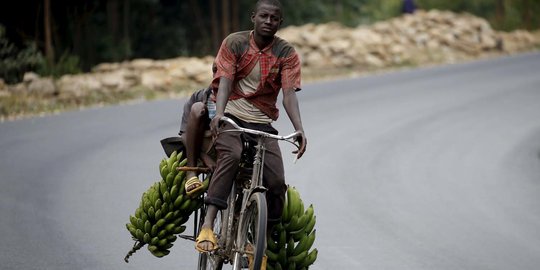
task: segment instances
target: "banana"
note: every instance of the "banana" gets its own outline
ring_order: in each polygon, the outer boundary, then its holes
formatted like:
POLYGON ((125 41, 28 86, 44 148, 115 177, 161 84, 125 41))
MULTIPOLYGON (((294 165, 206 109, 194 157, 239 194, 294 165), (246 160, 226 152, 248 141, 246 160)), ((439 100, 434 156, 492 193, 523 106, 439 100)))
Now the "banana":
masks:
POLYGON ((203 188, 205 191, 208 190, 209 185, 210 181, 210 177, 208 177, 202 182, 203 188))
POLYGON ((278 260, 279 264, 281 264, 283 266, 287 265, 287 257, 286 250, 287 249, 283 248, 279 250, 278 256, 278 260))
POLYGON ((127 222, 126 227, 132 236, 132 237, 136 239, 137 237, 136 231, 136 227, 132 224, 128 223, 127 222))
POLYGON ((160 163, 159 165, 159 169, 161 172, 161 170, 165 165, 166 167, 167 162, 167 159, 163 158, 160 163))
POLYGON ((161 209, 157 210, 155 213, 154 220, 158 220, 162 218, 163 215, 161 209))
POLYGON ((169 170, 168 166, 163 166, 163 168, 162 166, 160 170, 160 174, 162 178, 162 179, 166 179, 167 175, 169 174, 169 170))
POLYGON ((184 178, 185 173, 184 171, 180 171, 175 177, 173 180, 173 185, 177 185, 177 186, 181 184, 184 178))
MULTIPOLYGON (((147 217, 148 218, 152 219, 153 220, 157 219, 156 218, 155 210, 153 206, 150 206, 147 212, 148 212, 147 217)), ((144 215, 143 216, 144 218, 144 215)))
POLYGON ((137 219, 137 223, 136 228, 141 229, 141 230, 144 229, 144 223, 142 219, 137 219))
POLYGON ((309 252, 309 253, 303 261, 298 265, 300 268, 307 267, 314 263, 317 258, 318 254, 318 250, 316 248, 309 252))
POLYGON ((179 189, 177 185, 173 185, 170 192, 171 201, 174 202, 178 196, 179 192, 179 189))
POLYGON ((175 224, 173 223, 169 223, 171 224, 167 224, 165 227, 165 230, 170 233, 172 234, 174 232, 175 224))
POLYGON ((161 199, 157 198, 155 201, 154 206, 154 210, 156 210, 161 209, 162 205, 162 203, 161 199))
POLYGON ((165 219, 160 219, 156 222, 156 226, 159 228, 160 228, 165 225, 166 221, 165 219))
POLYGON ((273 251, 279 248, 278 247, 278 246, 276 241, 270 238, 268 239, 267 240, 267 250, 273 250, 273 251))
POLYGON ((280 234, 278 244, 278 248, 281 249, 285 249, 285 246, 287 242, 286 235, 286 231, 282 231, 280 234))
POLYGON ((176 168, 173 169, 177 170, 178 168, 178 167, 182 167, 186 165, 187 163, 187 158, 183 158, 183 160, 181 155, 180 153, 178 158, 179 162, 176 168))
POLYGON ((286 230, 292 232, 292 231, 296 231, 300 229, 301 227, 301 223, 300 225, 298 216, 293 216, 288 224, 285 225, 286 230))
POLYGON ((181 206, 183 202, 184 198, 181 192, 180 195, 174 200, 173 204, 173 208, 176 209, 180 209, 181 206))
POLYGON ((190 208, 189 205, 190 207, 191 200, 188 198, 187 197, 179 208, 179 210, 184 211, 185 211, 190 208))
POLYGON ((306 226, 305 228, 305 232, 309 234, 313 229, 315 225, 316 221, 316 216, 313 216, 313 217, 310 221, 306 226))
POLYGON ((174 213, 172 212, 170 212, 166 214, 164 218, 166 221, 171 221, 173 219, 174 213))
POLYGON ((298 263, 303 262, 303 261, 308 254, 308 251, 304 250, 299 255, 293 256, 288 257, 288 262, 289 264, 294 263, 298 263))
POLYGON ((159 250, 151 251, 151 252, 153 255, 159 258, 163 257, 169 254, 170 252, 169 250, 165 250, 157 249, 159 250))
POLYGON ((139 241, 143 241, 144 235, 144 234, 141 229, 137 229, 136 232, 136 237, 139 241))
POLYGON ((295 205, 296 205, 293 198, 291 197, 295 196, 293 194, 292 187, 289 187, 287 190, 287 204, 288 210, 287 208, 288 214, 288 219, 291 220, 292 218, 292 217, 296 211, 295 209, 295 205))
MULTIPOLYGON (((188 159, 183 158, 183 152, 178 153, 174 152, 169 158, 162 159, 159 164, 159 171, 161 179, 153 183, 142 195, 139 205, 136 209, 134 215, 130 215, 126 228, 130 233, 136 243, 125 258, 125 260, 135 252, 146 244, 148 244, 148 249, 154 256, 161 257, 169 254, 169 250, 173 245, 177 238, 177 234, 183 233, 186 229, 184 223, 188 221, 192 212, 200 208, 203 203, 203 197, 190 199, 183 195, 185 187, 185 183, 186 179, 184 171, 179 171, 178 168, 186 165, 188 159)), ((210 179, 208 178, 203 181, 205 189, 208 187, 210 179)), ((282 237, 286 242, 286 233, 282 237)))
POLYGON ((148 249, 150 252, 154 252, 158 250, 158 247, 157 246, 152 244, 153 245, 149 245, 148 248, 148 249))
POLYGON ((138 207, 135 212, 135 217, 140 218, 141 216, 141 214, 143 211, 141 207, 138 207))
POLYGON ((286 253, 288 257, 293 255, 294 250, 295 246, 295 242, 293 238, 289 238, 289 242, 288 243, 287 242, 286 253))
POLYGON ((171 235, 167 237, 168 242, 171 243, 175 242, 177 238, 177 236, 173 235, 171 235))
POLYGON ((278 254, 277 254, 273 252, 269 249, 266 250, 266 254, 267 256, 269 261, 273 262, 277 262, 278 260, 278 254))
POLYGON ((160 231, 157 236, 160 240, 166 238, 168 234, 168 231, 164 229, 160 231))
POLYGON ((308 235, 304 233, 303 234, 300 240, 294 250, 293 254, 294 256, 299 255, 302 251, 306 251, 310 249, 315 239, 316 233, 316 231, 314 231, 309 235, 308 235))
POLYGON ((314 215, 314 209, 313 204, 310 204, 310 205, 306 210, 304 214, 304 217, 305 215, 307 220, 306 223, 308 223, 313 219, 314 215))
POLYGON ((283 209, 282 214, 282 222, 289 223, 291 218, 290 214, 289 213, 288 199, 287 197, 289 196, 285 196, 285 200, 283 209))
POLYGON ((151 241, 151 237, 150 237, 149 233, 145 233, 143 236, 143 242, 145 243, 149 243, 151 241))
POLYGON ((294 262, 289 262, 288 264, 288 268, 286 269, 291 270, 296 270, 296 263, 294 262))
POLYGON ((177 158, 177 153, 178 152, 174 151, 167 160, 167 165, 169 169, 169 171, 171 167, 174 162, 176 162, 178 157, 177 158))
POLYGON ((156 236, 157 237, 153 237, 151 240, 149 244, 154 246, 159 242, 159 238, 156 236))
POLYGON ((169 172, 165 179, 164 177, 165 183, 168 187, 171 187, 173 184, 174 179, 176 175, 176 171, 169 171, 169 172))
MULTIPOLYGON (((160 183, 159 186, 160 186, 159 189, 161 195, 163 198, 164 193, 167 192, 168 192, 168 188, 166 183, 163 181, 158 182, 160 183)), ((164 201, 166 200, 161 200, 164 201)))
POLYGON ((169 213, 171 209, 170 208, 168 203, 166 202, 165 201, 162 205, 160 211, 161 209, 162 213, 169 213))
POLYGON ((166 192, 162 193, 163 197, 163 201, 169 203, 171 203, 170 193, 168 191, 164 191, 166 192))
POLYGON ((303 214, 304 212, 304 208, 303 203, 297 190, 293 187, 291 190, 292 199, 291 204, 293 204, 293 212, 290 214, 299 216, 303 214))
POLYGON ((173 231, 174 234, 180 234, 184 232, 186 228, 186 226, 178 226, 174 228, 173 231))
MULTIPOLYGON (((152 228, 152 226, 149 220, 147 220, 144 225, 144 232, 146 233, 150 233, 152 228)), ((149 241, 144 241, 147 242, 149 241)))
POLYGON ((138 225, 137 224, 137 218, 134 216, 130 215, 129 217, 130 223, 134 226, 138 225))
POLYGON ((168 245, 168 241, 167 238, 163 238, 165 239, 160 239, 157 244, 158 247, 162 247, 166 245, 167 243, 168 245))
POLYGON ((159 227, 158 228, 157 224, 156 224, 152 225, 152 226, 150 234, 152 238, 153 237, 157 236, 158 231, 159 227))

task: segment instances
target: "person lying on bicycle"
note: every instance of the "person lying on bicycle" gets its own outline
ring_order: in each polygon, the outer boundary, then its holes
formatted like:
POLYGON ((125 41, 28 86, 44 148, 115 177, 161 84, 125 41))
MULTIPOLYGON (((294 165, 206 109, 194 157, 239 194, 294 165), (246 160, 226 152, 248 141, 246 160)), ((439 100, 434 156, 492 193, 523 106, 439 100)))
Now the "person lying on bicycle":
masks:
MULTIPOLYGON (((242 149, 242 135, 237 132, 219 132, 233 128, 231 124, 218 121, 223 116, 227 116, 243 127, 277 134, 271 123, 278 119, 277 97, 281 88, 283 92, 283 105, 294 128, 300 134, 296 139, 301 147, 295 153, 299 159, 306 150, 307 140, 303 129, 296 92, 300 90, 300 69, 301 65, 299 57, 292 45, 275 35, 282 22, 281 3, 276 0, 259 0, 250 18, 254 25, 254 30, 233 33, 224 39, 215 60, 217 68, 212 84, 216 97, 216 114, 209 126, 215 139, 214 143, 217 154, 217 164, 204 202, 209 206, 200 232, 194 245, 199 252, 208 252, 217 249, 216 238, 212 230, 218 209, 227 209, 227 200, 240 160, 242 149)), ((266 144, 263 183, 267 189, 266 196, 268 204, 268 220, 270 226, 281 217, 287 187, 285 183, 283 163, 277 140, 267 139, 266 144)))

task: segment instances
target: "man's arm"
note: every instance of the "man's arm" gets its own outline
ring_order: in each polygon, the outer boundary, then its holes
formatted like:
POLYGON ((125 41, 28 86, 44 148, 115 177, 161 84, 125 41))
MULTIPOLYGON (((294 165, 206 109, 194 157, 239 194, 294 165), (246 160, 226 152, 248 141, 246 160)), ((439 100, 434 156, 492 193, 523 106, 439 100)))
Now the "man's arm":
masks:
POLYGON ((219 120, 224 114, 225 108, 227 104, 229 96, 232 91, 232 81, 225 77, 220 77, 219 85, 216 97, 216 115, 212 120, 210 125, 213 136, 217 135, 219 120))
POLYGON ((301 158, 304 153, 306 149, 307 143, 307 139, 305 135, 301 119, 298 101, 295 89, 283 89, 283 105, 287 113, 289 118, 291 121, 295 130, 300 133, 299 138, 296 139, 300 142, 300 147, 298 151, 292 152, 297 154, 297 158, 301 158))

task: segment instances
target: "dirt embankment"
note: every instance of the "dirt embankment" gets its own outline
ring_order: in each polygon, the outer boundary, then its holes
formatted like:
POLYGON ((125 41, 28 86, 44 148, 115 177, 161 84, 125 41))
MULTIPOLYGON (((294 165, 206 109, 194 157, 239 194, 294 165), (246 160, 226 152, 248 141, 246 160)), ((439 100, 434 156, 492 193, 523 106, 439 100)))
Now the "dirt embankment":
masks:
MULTIPOLYGON (((314 25, 292 26, 281 29, 277 34, 293 44, 302 58, 304 81, 353 74, 358 74, 391 68, 456 62, 490 56, 504 55, 533 50, 540 48, 540 31, 530 32, 520 30, 511 32, 494 31, 486 20, 472 15, 433 10, 428 12, 421 10, 412 15, 406 15, 371 25, 350 28, 334 23, 314 25)), ((15 85, 6 85, 0 78, 0 120, 13 119, 21 116, 55 112, 86 106, 115 103, 132 100, 143 100, 166 96, 186 94, 209 83, 211 79, 211 71, 212 56, 201 58, 187 58, 183 57, 166 60, 137 59, 120 63, 104 63, 97 66, 90 73, 62 76, 59 80, 30 73, 25 74, 23 82, 15 85)))

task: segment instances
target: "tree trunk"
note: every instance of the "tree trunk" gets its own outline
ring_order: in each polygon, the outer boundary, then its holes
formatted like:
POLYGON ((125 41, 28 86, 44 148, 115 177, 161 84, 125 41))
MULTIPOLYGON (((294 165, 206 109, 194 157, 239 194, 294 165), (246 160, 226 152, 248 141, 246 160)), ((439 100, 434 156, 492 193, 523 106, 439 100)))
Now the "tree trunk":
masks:
POLYGON ((50 0, 44 0, 44 20, 45 42, 45 53, 47 62, 50 68, 54 65, 54 58, 55 58, 53 45, 52 42, 52 34, 51 19, 51 15, 50 0))
MULTIPOLYGON (((203 18, 204 18, 203 14, 202 13, 197 0, 190 0, 190 5, 192 8, 195 18, 195 20, 198 30, 203 41, 208 41, 209 39, 208 32, 205 26, 203 18)), ((208 50, 208 46, 204 46, 204 48, 201 48, 201 52, 202 51, 208 50)))
POLYGON ((222 35, 221 39, 225 38, 230 32, 230 1, 228 0, 222 0, 222 35))
POLYGON ((239 16, 239 6, 240 4, 238 0, 232 0, 232 31, 235 32, 239 31, 240 30, 239 21, 240 17, 239 16))
POLYGON ((212 48, 214 52, 217 52, 221 42, 220 37, 219 20, 217 12, 217 6, 216 0, 210 0, 210 13, 212 40, 212 48))
POLYGON ((131 56, 131 48, 130 33, 129 29, 130 21, 130 0, 124 0, 123 3, 123 56, 123 60, 129 59, 131 56))
POLYGON ((504 0, 497 0, 496 5, 496 25, 499 30, 504 23, 505 17, 505 5, 504 0))
POLYGON ((531 10, 530 1, 528 0, 524 0, 523 10, 524 14, 523 15, 525 26, 527 30, 531 30, 532 29, 531 18, 531 10))
POLYGON ((110 34, 114 41, 118 40, 119 19, 118 10, 118 0, 108 0, 107 3, 107 22, 109 34, 110 34))

